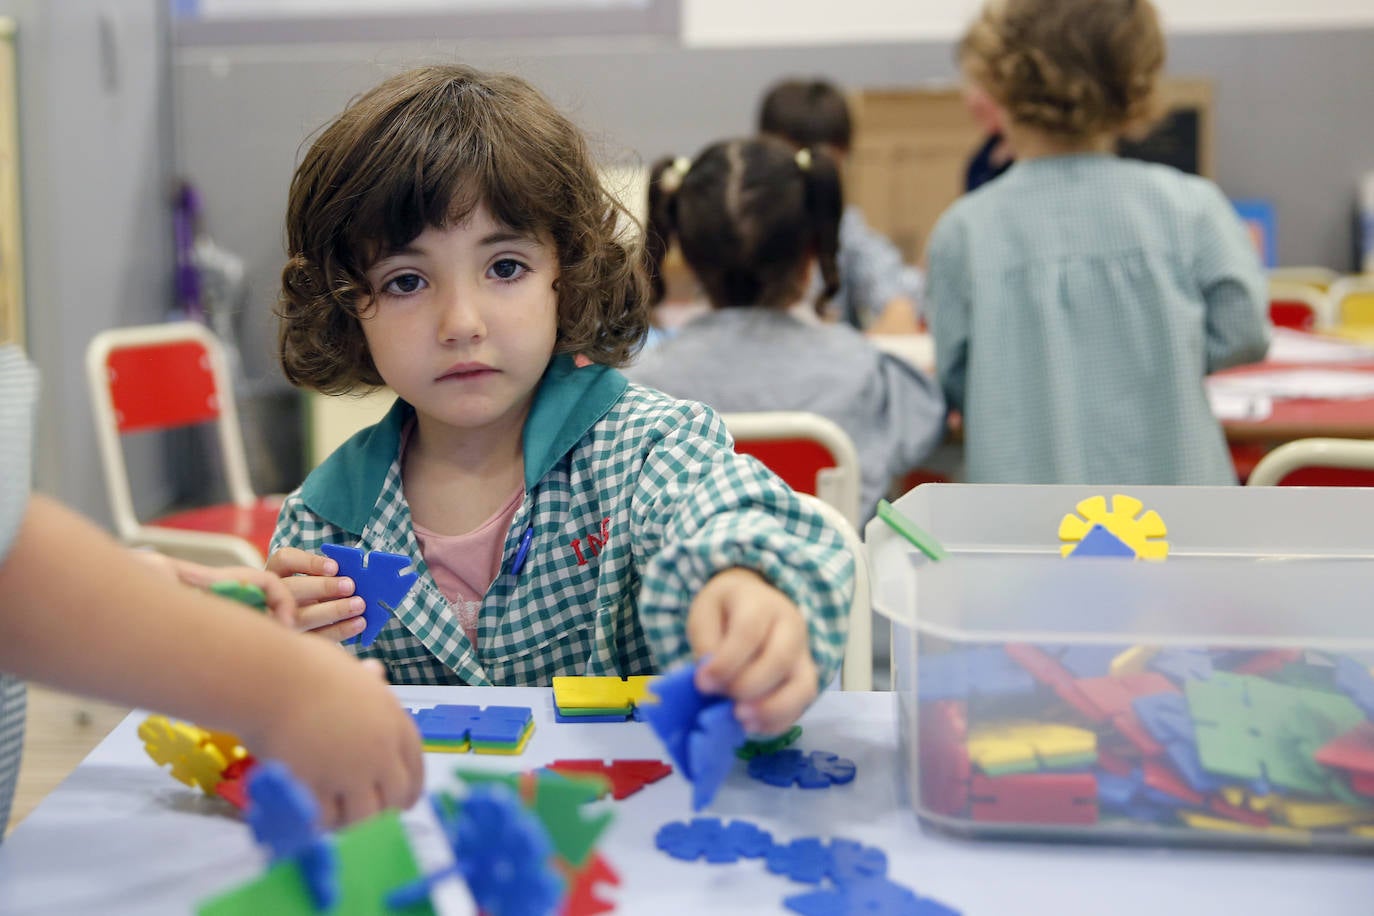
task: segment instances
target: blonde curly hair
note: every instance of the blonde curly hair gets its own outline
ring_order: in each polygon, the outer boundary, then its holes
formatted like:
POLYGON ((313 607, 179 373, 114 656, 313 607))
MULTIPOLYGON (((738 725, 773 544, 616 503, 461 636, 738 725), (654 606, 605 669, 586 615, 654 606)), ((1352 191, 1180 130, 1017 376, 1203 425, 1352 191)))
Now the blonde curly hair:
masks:
POLYGON ((1147 127, 1161 114, 1156 86, 1165 61, 1165 43, 1156 10, 1149 0, 990 0, 961 41, 958 57, 967 75, 986 90, 1006 111, 1010 121, 1070 139, 1108 133, 1135 133, 1147 127))

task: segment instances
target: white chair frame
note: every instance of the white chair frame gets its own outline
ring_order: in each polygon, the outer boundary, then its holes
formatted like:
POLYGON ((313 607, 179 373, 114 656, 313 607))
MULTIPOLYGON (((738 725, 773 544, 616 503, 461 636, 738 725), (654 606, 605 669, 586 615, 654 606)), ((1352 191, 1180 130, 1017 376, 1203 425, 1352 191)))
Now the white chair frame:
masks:
POLYGON ((1309 438, 1288 442, 1267 453, 1258 463, 1247 480, 1247 486, 1275 486, 1291 472, 1304 467, 1322 467, 1360 469, 1374 469, 1374 441, 1332 438, 1309 438))

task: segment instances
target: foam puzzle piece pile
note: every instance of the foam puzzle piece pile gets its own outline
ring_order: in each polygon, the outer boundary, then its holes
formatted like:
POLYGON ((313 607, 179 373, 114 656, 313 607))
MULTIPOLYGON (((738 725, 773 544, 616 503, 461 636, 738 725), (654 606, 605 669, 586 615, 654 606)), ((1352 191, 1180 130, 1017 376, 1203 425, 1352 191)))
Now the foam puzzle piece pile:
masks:
POLYGON ((433 707, 410 710, 420 732, 424 750, 428 752, 459 753, 470 751, 477 754, 516 755, 523 753, 533 734, 535 727, 531 707, 490 705, 484 708, 475 705, 441 704, 433 707))
POLYGON ((648 700, 648 684, 655 679, 651 676, 614 677, 610 676, 557 676, 552 679, 555 719, 561 723, 580 723, 623 722, 633 718, 639 719, 638 706, 648 700))

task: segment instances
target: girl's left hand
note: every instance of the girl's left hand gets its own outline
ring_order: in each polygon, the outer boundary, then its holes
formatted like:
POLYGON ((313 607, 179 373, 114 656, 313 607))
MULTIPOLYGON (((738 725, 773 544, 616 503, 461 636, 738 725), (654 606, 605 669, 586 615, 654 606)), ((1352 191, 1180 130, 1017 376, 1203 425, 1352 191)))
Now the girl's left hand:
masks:
POLYGON ((748 732, 758 734, 784 733, 797 720, 818 694, 818 672, 810 653, 807 622, 799 609, 788 597, 755 572, 738 567, 714 575, 697 595, 688 612, 687 633, 694 655, 703 660, 696 673, 696 687, 704 692, 727 695, 734 699, 737 718, 748 732))
POLYGON ((235 581, 259 587, 263 592, 269 615, 287 625, 294 627, 298 608, 297 601, 280 577, 266 570, 245 566, 210 566, 172 557, 149 550, 132 550, 133 555, 148 568, 184 585, 205 590, 217 582, 235 581))

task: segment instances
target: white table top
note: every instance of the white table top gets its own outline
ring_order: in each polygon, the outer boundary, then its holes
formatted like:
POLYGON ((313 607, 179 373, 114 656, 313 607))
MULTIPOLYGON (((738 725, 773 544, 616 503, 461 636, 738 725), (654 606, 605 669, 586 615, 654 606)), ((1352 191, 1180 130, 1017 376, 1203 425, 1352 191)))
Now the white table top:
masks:
MULTIPOLYGON (((803 720, 802 748, 831 750, 856 761, 859 775, 851 785, 820 791, 774 788, 750 779, 741 765, 731 774, 706 815, 752 820, 783 841, 806 835, 852 838, 887 850, 892 878, 971 916, 999 916, 1010 913, 1064 916, 1157 916, 1222 911, 1248 914, 1368 914, 1374 906, 1374 864, 1361 857, 1307 853, 1180 850, 959 840, 922 827, 906 805, 898 761, 895 694, 826 692, 803 720)), ((195 903, 260 872, 262 861, 245 826, 221 805, 174 781, 147 759, 135 731, 145 714, 134 712, 0 846, 0 914, 186 914, 195 903)), ((769 873, 757 859, 724 866, 676 861, 657 851, 652 838, 663 822, 690 819, 689 787, 675 774, 614 805, 617 816, 598 846, 621 876, 621 885, 605 892, 623 914, 784 913, 781 900, 808 887, 769 873)), ((397 688, 400 700, 412 706, 452 703, 531 705, 537 729, 521 758, 427 754, 429 788, 450 787, 452 768, 527 769, 560 758, 665 758, 647 724, 560 725, 553 721, 550 690, 533 688, 397 688)), ((424 822, 419 807, 406 820, 424 822)))

